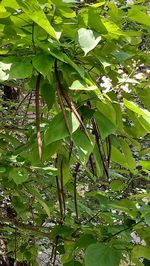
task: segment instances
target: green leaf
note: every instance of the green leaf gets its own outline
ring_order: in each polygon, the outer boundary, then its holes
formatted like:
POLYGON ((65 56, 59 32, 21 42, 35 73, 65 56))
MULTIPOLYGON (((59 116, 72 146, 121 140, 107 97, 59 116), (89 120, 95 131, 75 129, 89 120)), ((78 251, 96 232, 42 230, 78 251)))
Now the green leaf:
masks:
POLYGON ((110 183, 110 187, 112 191, 120 191, 126 187, 126 183, 125 185, 122 181, 118 180, 114 180, 110 183))
POLYGON ((144 120, 144 118, 140 116, 141 117, 137 117, 138 120, 142 126, 147 132, 148 133, 150 133, 150 119, 145 118, 144 120))
POLYGON ((144 215, 144 217, 146 224, 150 226, 150 210, 148 213, 147 211, 144 215))
POLYGON ((32 74, 32 65, 30 63, 24 62, 15 62, 17 63, 13 63, 11 66, 9 73, 9 79, 24 79, 30 77, 32 74))
POLYGON ((133 172, 136 167, 136 162, 132 155, 131 149, 130 148, 126 141, 122 139, 118 140, 120 141, 120 144, 123 152, 126 159, 126 161, 131 172, 133 172))
POLYGON ((52 155, 55 155, 53 154, 57 153, 58 150, 61 144, 61 141, 58 141, 54 142, 45 146, 45 145, 43 146, 42 159, 43 163, 45 161, 49 161, 52 155))
POLYGON ((150 161, 141 161, 140 160, 139 165, 141 165, 143 169, 150 170, 150 161))
POLYGON ((70 164, 69 164, 70 162, 68 158, 69 157, 67 153, 67 157, 66 158, 65 153, 64 155, 62 150, 59 152, 62 153, 60 157, 59 155, 57 161, 57 166, 59 170, 58 172, 58 176, 60 179, 61 181, 61 174, 63 177, 63 185, 65 186, 71 178, 70 168, 70 164))
POLYGON ((31 195, 35 197, 36 199, 44 209, 48 216, 50 217, 50 208, 49 207, 43 199, 41 195, 38 190, 32 187, 27 186, 28 191, 32 194, 31 195))
POLYGON ((139 246, 135 246, 133 249, 131 254, 132 258, 136 258, 143 257, 149 260, 150 260, 150 255, 149 248, 148 247, 137 245, 139 246))
POLYGON ((16 0, 2 0, 1 2, 3 6, 8 7, 14 8, 15 9, 19 9, 19 5, 18 5, 16 0))
POLYGON ((113 132, 115 131, 116 127, 109 118, 102 114, 101 112, 97 111, 96 111, 94 115, 95 119, 96 117, 97 124, 101 134, 102 139, 104 139, 113 132))
POLYGON ((29 176, 27 172, 24 168, 12 168, 9 173, 9 179, 14 181, 16 184, 17 185, 19 185, 25 182, 29 179, 29 176))
POLYGON ((103 17, 102 22, 108 32, 109 38, 114 39, 118 39, 122 34, 123 36, 123 33, 117 25, 113 22, 105 18, 104 19, 103 17))
POLYGON ((150 26, 150 18, 146 13, 146 12, 141 11, 139 8, 139 6, 133 6, 130 10, 129 8, 128 16, 130 20, 140 23, 147 26, 150 26))
POLYGON ((111 207, 112 208, 117 209, 127 213, 128 214, 132 217, 135 218, 137 214, 137 210, 135 205, 134 202, 128 199, 122 199, 118 201, 116 200, 117 201, 113 201, 109 204, 111 207))
POLYGON ((61 261, 63 264, 64 266, 64 263, 67 263, 71 261, 74 257, 74 251, 75 243, 73 242, 70 243, 70 241, 66 241, 64 242, 65 254, 62 255, 61 260, 61 261))
MULTIPOLYGON (((119 51, 115 51, 111 54, 117 58, 119 62, 120 60, 121 62, 124 61, 128 60, 134 56, 134 54, 130 52, 119 51)), ((125 79, 119 79, 120 82, 125 82, 125 83, 129 82, 129 79, 131 82, 131 79, 127 78, 123 78, 125 79)), ((137 80, 132 80, 132 83, 138 83, 137 80)))
POLYGON ((137 87, 137 93, 142 102, 149 111, 150 111, 150 100, 149 102, 150 96, 150 92, 149 88, 144 88, 140 89, 142 88, 138 89, 137 87))
POLYGON ((105 4, 105 1, 101 1, 97 3, 95 3, 90 5, 90 7, 95 8, 97 8, 105 4))
POLYGON ((6 172, 6 168, 1 166, 0 167, 0 174, 5 173, 6 172))
POLYGON ((86 248, 91 244, 92 244, 96 242, 96 240, 92 234, 84 234, 80 236, 76 243, 76 247, 79 249, 83 249, 83 248, 85 249, 86 248))
POLYGON ((102 177, 103 175, 103 166, 101 156, 100 156, 97 144, 96 142, 93 150, 94 159, 96 164, 96 172, 98 177, 102 177))
POLYGON ((7 12, 5 8, 3 8, 5 7, 0 4, 0 19, 3 18, 5 18, 11 15, 11 13, 7 12))
POLYGON ((46 31, 51 36, 56 39, 58 39, 57 36, 57 34, 54 29, 51 25, 42 9, 41 8, 39 2, 36 0, 30 0, 30 2, 27 0, 16 0, 19 5, 29 18, 36 23, 46 31))
POLYGON ((84 29, 86 28, 82 28, 78 30, 78 40, 82 50, 84 51, 85 55, 87 55, 87 53, 94 49, 100 41, 101 39, 101 37, 99 36, 96 38, 94 35, 93 31, 92 30, 84 29))
POLYGON ((88 24, 89 28, 90 28, 95 31, 101 34, 103 34, 107 33, 107 31, 101 20, 101 18, 99 14, 98 14, 96 9, 90 8, 89 7, 88 14, 88 24))
POLYGON ((76 15, 75 11, 74 11, 70 8, 64 7, 63 5, 62 9, 60 6, 59 10, 59 14, 60 12, 62 16, 66 18, 74 18, 76 15))
MULTIPOLYGON (((83 164, 87 163, 87 162, 89 158, 90 153, 93 151, 93 146, 89 141, 86 136, 81 129, 78 129, 73 135, 73 140, 76 146, 76 148, 78 151, 79 158, 80 160, 83 164)), ((94 140, 92 134, 89 133, 90 137, 93 141, 94 143, 94 140)))
POLYGON ((113 145, 112 144, 111 159, 111 160, 125 167, 128 167, 128 164, 127 164, 125 156, 118 150, 120 149, 118 149, 113 145))
POLYGON ((89 91, 97 89, 97 86, 96 85, 90 86, 88 86, 85 82, 77 80, 75 80, 69 88, 69 89, 74 90, 76 90, 89 91))
POLYGON ((97 244, 93 244, 88 247, 85 253, 85 266, 118 266, 120 262, 120 256, 119 252, 115 250, 115 249, 108 246, 104 244, 98 243, 97 244))
POLYGON ((147 110, 139 107, 138 105, 131 101, 128 101, 128 100, 124 98, 124 103, 127 108, 140 115, 144 117, 142 118, 149 119, 150 119, 150 112, 147 110))
POLYGON ((42 97, 45 101, 47 105, 48 109, 48 111, 51 109, 55 101, 55 89, 53 85, 54 84, 49 84, 49 82, 48 82, 44 80, 44 81, 41 82, 41 93, 42 97))
POLYGON ((102 102, 98 102, 96 105, 100 113, 101 113, 114 124, 115 127, 116 125, 116 115, 115 108, 114 110, 112 103, 111 105, 110 101, 100 101, 102 102))
POLYGON ((36 54, 34 58, 32 59, 32 63, 34 67, 35 67, 38 72, 39 72, 45 77, 49 72, 51 70, 54 63, 54 60, 52 56, 48 54, 44 53, 38 53, 40 54, 36 54))
MULTIPOLYGON (((45 140, 46 145, 47 145, 58 140, 64 139, 65 137, 69 136, 69 132, 67 131, 66 126, 64 120, 63 114, 61 113, 60 113, 54 117, 50 122, 47 130, 46 130, 44 138, 45 140)), ((79 123, 76 117, 73 113, 71 113, 68 111, 66 111, 66 115, 68 123, 70 130, 71 133, 75 132, 79 126, 79 123)))

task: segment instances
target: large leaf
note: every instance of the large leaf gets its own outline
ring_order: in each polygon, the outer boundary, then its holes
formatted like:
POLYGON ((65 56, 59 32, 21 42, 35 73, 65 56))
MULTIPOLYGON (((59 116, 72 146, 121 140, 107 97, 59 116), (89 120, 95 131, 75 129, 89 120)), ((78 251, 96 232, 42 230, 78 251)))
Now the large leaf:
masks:
POLYGON ((101 34, 107 33, 107 31, 101 20, 101 18, 99 14, 96 12, 98 11, 92 8, 89 8, 88 13, 88 25, 91 29, 96 31, 101 34))
POLYGON ((48 54, 44 53, 38 53, 40 54, 36 54, 32 61, 33 65, 36 69, 39 72, 45 77, 49 72, 51 70, 54 63, 54 60, 52 56, 48 54))
POLYGON ((9 179, 14 181, 16 184, 17 185, 19 185, 27 181, 29 177, 29 176, 27 172, 24 168, 12 168, 9 173, 9 179))
MULTIPOLYGON (((59 113, 59 114, 55 116, 49 124, 48 128, 45 133, 45 137, 44 137, 46 145, 47 145, 58 140, 64 139, 65 137, 69 136, 69 133, 66 127, 64 120, 63 114, 61 113, 59 113)), ((70 111, 66 111, 67 123, 68 121, 69 128, 71 133, 75 132, 79 126, 79 123, 77 119, 74 114, 69 112, 70 111)))
POLYGON ((0 75, 1 77, 0 78, 4 80, 10 79, 24 79, 30 77, 32 74, 32 69, 33 69, 32 65, 28 59, 23 59, 19 57, 15 56, 11 56, 9 57, 5 57, 7 58, 3 59, 3 62, 0 62, 0 75))
POLYGON ((146 119, 150 119, 150 112, 147 110, 139 107, 138 105, 131 101, 129 101, 126 99, 124 99, 124 103, 127 108, 138 114, 142 116, 146 119))
MULTIPOLYGON (((78 129, 73 135, 73 139, 75 144, 78 151, 79 158, 82 163, 85 164, 87 161, 91 152, 92 152, 93 148, 93 146, 87 138, 86 136, 81 129, 78 129)), ((93 141, 94 143, 93 137, 90 133, 90 137, 93 141)))
POLYGON ((130 10, 129 8, 128 16, 130 20, 140 23, 145 25, 150 26, 150 18, 146 13, 146 12, 141 11, 139 8, 139 6, 133 6, 130 10))
POLYGON ((85 82, 77 80, 75 80, 69 88, 69 89, 74 90, 85 90, 89 91, 97 89, 97 85, 96 87, 93 83, 93 86, 88 86, 85 82))
POLYGON ((41 94, 47 105, 49 111, 51 109, 55 101, 55 89, 53 85, 54 84, 49 84, 48 82, 44 80, 45 81, 41 82, 41 94))
POLYGON ((110 204, 109 204, 111 207, 112 208, 125 212, 131 216, 131 217, 135 218, 137 214, 137 210, 135 205, 133 201, 128 199, 120 199, 122 200, 118 200, 110 202, 110 204))
POLYGON ((108 246, 104 244, 98 243, 96 244, 91 244, 87 249, 85 255, 85 266, 118 266, 120 262, 120 256, 119 252, 115 250, 115 249, 108 246))
POLYGON ((36 0, 29 0, 31 1, 25 0, 16 0, 20 7, 26 14, 30 19, 36 23, 41 27, 49 34, 54 38, 57 39, 57 35, 54 29, 51 25, 42 9, 41 8, 39 2, 36 0))
POLYGON ((128 144, 125 140, 121 139, 120 140, 121 148, 122 148, 124 155, 126 159, 126 161, 130 170, 131 170, 132 173, 136 167, 136 163, 132 155, 131 149, 130 148, 128 144))
POLYGON ((32 74, 32 65, 30 63, 26 62, 15 62, 17 63, 13 63, 11 66, 9 73, 9 79, 24 79, 30 77, 32 74))
POLYGON ((15 9, 19 9, 19 5, 18 5, 16 0, 2 0, 1 2, 3 6, 8 7, 14 8, 15 9))
POLYGON ((31 194, 31 195, 35 197, 36 199, 44 209, 48 216, 50 216, 50 209, 46 202, 44 201, 41 195, 38 190, 32 187, 29 187, 28 185, 28 190, 31 194))
POLYGON ((139 165, 142 166, 143 169, 150 170, 150 161, 141 161, 140 160, 139 165))
POLYGON ((114 123, 107 117, 100 112, 98 111, 96 111, 94 115, 96 119, 98 127, 100 131, 102 139, 104 139, 113 132, 114 132, 116 128, 116 124, 115 126, 114 123))
POLYGON ((111 160, 123 166, 124 167, 128 167, 128 164, 127 164, 125 156, 118 150, 120 149, 118 149, 113 145, 112 144, 111 156, 111 160))
POLYGON ((108 32, 109 36, 109 38, 116 39, 117 39, 121 36, 119 35, 123 35, 123 33, 118 26, 118 25, 111 21, 107 19, 103 18, 102 21, 103 24, 108 32))
POLYGON ((138 258, 143 257, 149 260, 150 260, 150 255, 149 248, 144 246, 138 246, 140 245, 136 246, 133 248, 133 249, 131 254, 132 258, 138 258))
POLYGON ((78 40, 82 50, 84 51, 85 55, 96 47, 99 42, 100 42, 101 38, 100 36, 96 37, 94 35, 93 31, 88 29, 82 28, 78 30, 78 40))

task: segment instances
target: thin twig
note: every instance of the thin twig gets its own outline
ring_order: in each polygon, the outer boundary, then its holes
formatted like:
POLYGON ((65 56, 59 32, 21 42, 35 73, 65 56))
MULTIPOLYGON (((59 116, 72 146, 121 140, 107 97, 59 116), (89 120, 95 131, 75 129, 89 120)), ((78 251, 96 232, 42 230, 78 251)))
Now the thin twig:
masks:
POLYGON ((80 165, 79 161, 76 165, 75 170, 73 175, 74 179, 74 204, 76 216, 77 221, 79 217, 78 215, 78 211, 77 196, 77 175, 80 165))
POLYGON ((23 126, 28 112, 28 111, 31 101, 32 96, 32 92, 31 91, 29 99, 26 110, 22 123, 23 126))
POLYGON ((69 161, 70 161, 73 149, 73 143, 74 145, 73 140, 70 140, 69 151, 69 161))
POLYGON ((107 156, 107 168, 109 168, 111 156, 111 135, 109 135, 107 139, 107 142, 108 146, 107 144, 108 149, 107 156))
POLYGON ((58 196, 59 206, 60 210, 61 222, 63 221, 63 210, 62 206, 61 193, 59 183, 58 176, 56 176, 56 180, 57 190, 58 196))
MULTIPOLYGON (((58 176, 56 176, 56 182, 57 190, 59 205, 60 213, 61 221, 61 225, 63 222, 63 210, 62 203, 61 192, 59 183, 58 176)), ((55 164, 57 168, 58 160, 58 155, 57 155, 55 164)))
POLYGON ((54 249, 53 263, 53 266, 55 266, 56 258, 57 252, 56 254, 57 250, 58 238, 58 236, 56 236, 55 244, 54 249))
POLYGON ((110 240, 121 233, 125 231, 133 229, 134 227, 135 226, 144 221, 142 220, 140 220, 140 221, 134 224, 133 225, 120 230, 121 231, 119 231, 115 233, 110 236, 103 239, 103 243, 105 241, 109 241, 110 240))
POLYGON ((39 95, 40 85, 41 75, 40 72, 37 78, 36 85, 35 99, 36 115, 36 122, 37 138, 38 152, 39 158, 41 161, 42 153, 42 142, 41 138, 40 123, 40 102, 39 95))
POLYGON ((63 220, 65 218, 66 208, 65 198, 64 187, 63 172, 63 159, 61 159, 60 168, 60 175, 61 189, 62 198, 63 204, 63 220))
POLYGON ((91 169, 94 177, 95 173, 94 168, 92 155, 90 155, 89 160, 91 167, 91 169))
POLYGON ((15 116, 16 116, 20 107, 28 96, 30 95, 30 91, 29 93, 25 95, 25 96, 19 104, 16 109, 15 116))
POLYGON ((14 246, 14 257, 16 263, 17 257, 17 229, 15 226, 15 233, 14 246))

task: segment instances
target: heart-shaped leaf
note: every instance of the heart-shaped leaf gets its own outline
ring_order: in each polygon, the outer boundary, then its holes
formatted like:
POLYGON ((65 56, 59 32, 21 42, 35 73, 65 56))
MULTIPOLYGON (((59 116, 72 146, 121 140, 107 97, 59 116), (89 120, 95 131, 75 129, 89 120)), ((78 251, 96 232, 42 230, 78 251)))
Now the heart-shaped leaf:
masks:
POLYGON ((84 51, 85 55, 87 55, 87 53, 95 48, 100 41, 101 40, 101 36, 95 37, 93 31, 88 29, 82 28, 81 27, 78 31, 78 40, 82 50, 84 51))

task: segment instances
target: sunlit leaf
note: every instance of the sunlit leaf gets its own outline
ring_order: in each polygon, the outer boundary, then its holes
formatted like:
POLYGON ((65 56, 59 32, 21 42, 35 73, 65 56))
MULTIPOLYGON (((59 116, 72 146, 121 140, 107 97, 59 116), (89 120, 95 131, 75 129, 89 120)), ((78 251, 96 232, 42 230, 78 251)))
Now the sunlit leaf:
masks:
MULTIPOLYGON (((49 124, 48 128, 45 133, 45 137, 44 137, 46 145, 47 145, 53 142, 63 139, 68 136, 69 136, 69 133, 66 127, 63 115, 64 114, 60 113, 59 114, 55 116, 49 124)), ((71 133, 75 132, 79 126, 79 123, 74 113, 69 113, 71 112, 66 111, 66 115, 68 123, 70 130, 71 133)))
POLYGON ((101 38, 100 36, 96 37, 95 38, 94 34, 92 30, 84 29, 86 28, 82 28, 78 30, 78 40, 82 50, 84 51, 85 55, 87 55, 87 53, 94 49, 98 44, 100 42, 101 38))
POLYGON ((16 0, 20 7, 27 15, 27 16, 41 27, 51 36, 56 39, 57 39, 57 34, 54 29, 51 25, 42 9, 41 8, 38 1, 36 0, 30 0, 30 2, 27 0, 16 0))

